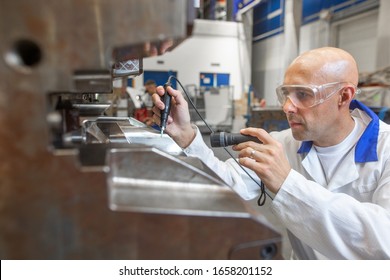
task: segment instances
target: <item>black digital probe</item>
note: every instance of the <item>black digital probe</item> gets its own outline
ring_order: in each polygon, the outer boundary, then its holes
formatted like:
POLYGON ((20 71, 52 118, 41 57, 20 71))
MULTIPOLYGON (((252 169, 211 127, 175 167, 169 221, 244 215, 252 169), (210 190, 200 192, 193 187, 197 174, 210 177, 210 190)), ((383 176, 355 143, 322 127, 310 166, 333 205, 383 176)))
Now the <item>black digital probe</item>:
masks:
POLYGON ((241 133, 230 133, 220 132, 218 133, 211 133, 210 137, 210 141, 211 147, 224 147, 234 145, 245 142, 250 141, 252 141, 258 143, 263 143, 257 138, 252 136, 240 134, 241 133))
POLYGON ((163 85, 164 89, 164 95, 162 96, 162 100, 165 106, 163 110, 160 110, 161 116, 161 136, 162 136, 164 131, 166 128, 166 126, 171 107, 171 101, 172 97, 171 96, 167 91, 167 87, 170 86, 171 86, 170 79, 171 78, 169 78, 167 83, 163 85))

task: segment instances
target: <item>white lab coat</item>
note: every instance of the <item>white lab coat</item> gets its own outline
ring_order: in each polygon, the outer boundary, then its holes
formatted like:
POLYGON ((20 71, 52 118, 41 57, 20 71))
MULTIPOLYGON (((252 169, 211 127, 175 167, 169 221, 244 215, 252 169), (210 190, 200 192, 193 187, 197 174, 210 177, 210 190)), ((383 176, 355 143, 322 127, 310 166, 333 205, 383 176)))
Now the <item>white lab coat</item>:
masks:
MULTIPOLYGON (((287 229, 289 237, 293 250, 293 257, 299 259, 317 259, 320 254, 329 259, 390 259, 390 126, 374 117, 361 110, 356 109, 351 113, 354 117, 362 119, 364 124, 368 125, 373 117, 379 125, 379 131, 377 137, 376 161, 356 162, 355 148, 345 157, 344 162, 327 184, 315 149, 307 146, 306 152, 296 153, 303 146, 302 142, 294 140, 290 129, 284 131, 270 133, 273 137, 283 144, 287 156, 292 169, 271 204, 271 210, 280 220, 287 229)), ((260 194, 259 188, 239 166, 234 160, 230 159, 225 162, 219 161, 203 141, 199 131, 192 144, 183 151, 188 155, 198 157, 215 172, 244 199, 253 199, 260 194)), ((371 138, 369 142, 358 148, 360 150, 369 149, 374 144, 371 138)), ((254 178, 258 179, 257 175, 250 171, 254 178)), ((371 132, 366 128, 368 136, 371 132)))

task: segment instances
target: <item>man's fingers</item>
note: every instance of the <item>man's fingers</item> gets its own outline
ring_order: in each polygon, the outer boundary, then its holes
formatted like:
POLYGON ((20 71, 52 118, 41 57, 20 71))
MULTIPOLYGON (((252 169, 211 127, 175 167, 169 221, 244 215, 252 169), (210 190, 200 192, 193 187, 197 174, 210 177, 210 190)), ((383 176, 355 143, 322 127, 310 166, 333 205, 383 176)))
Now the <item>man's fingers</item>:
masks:
POLYGON ((157 91, 158 95, 163 96, 165 91, 163 86, 159 86, 156 88, 156 93, 157 91))
POLYGON ((186 101, 185 100, 182 94, 179 90, 176 90, 169 86, 167 87, 167 91, 173 98, 174 96, 174 102, 178 105, 182 104, 186 101))
POLYGON ((240 163, 242 159, 246 159, 254 161, 256 161, 256 158, 255 158, 257 151, 251 147, 247 147, 243 149, 238 153, 238 158, 240 161, 240 163))
MULTIPOLYGON (((156 106, 157 106, 159 110, 163 110, 165 106, 163 102, 161 100, 160 96, 157 94, 153 94, 152 96, 152 100, 155 105, 156 106)), ((154 110, 153 111, 156 113, 154 110)))
POLYGON ((152 111, 157 117, 161 117, 161 113, 160 109, 155 106, 152 107, 152 111))
POLYGON ((259 128, 253 128, 249 127, 249 128, 242 129, 241 128, 240 133, 247 135, 253 136, 259 139, 264 144, 270 144, 275 142, 275 140, 271 137, 269 133, 263 129, 259 128))
POLYGON ((155 113, 152 117, 153 121, 158 125, 160 126, 161 124, 161 119, 159 115, 158 117, 155 113))

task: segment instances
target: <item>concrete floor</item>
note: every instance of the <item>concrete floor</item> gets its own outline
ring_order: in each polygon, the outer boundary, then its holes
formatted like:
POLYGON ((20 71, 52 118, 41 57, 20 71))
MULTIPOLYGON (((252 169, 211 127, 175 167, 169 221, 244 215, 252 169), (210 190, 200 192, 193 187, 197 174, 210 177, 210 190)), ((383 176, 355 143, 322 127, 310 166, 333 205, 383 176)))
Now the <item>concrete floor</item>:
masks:
MULTIPOLYGON (((271 199, 267 197, 265 205, 261 206, 257 206, 257 198, 249 202, 252 207, 251 208, 255 210, 255 213, 258 213, 261 217, 266 219, 267 224, 282 235, 282 250, 283 250, 282 254, 285 259, 290 259, 291 251, 291 246, 287 237, 286 231, 282 224, 279 221, 272 213, 269 208, 270 204, 272 203, 271 199)), ((206 144, 210 147, 213 151, 216 157, 224 161, 231 157, 223 148, 211 148, 210 145, 210 140, 209 133, 202 133, 203 138, 206 144)), ((236 116, 234 120, 231 132, 237 133, 241 128, 245 128, 245 118, 241 116, 236 116)), ((234 156, 235 152, 228 147, 228 149, 234 156)), ((203 128, 201 131, 205 131, 203 128)))

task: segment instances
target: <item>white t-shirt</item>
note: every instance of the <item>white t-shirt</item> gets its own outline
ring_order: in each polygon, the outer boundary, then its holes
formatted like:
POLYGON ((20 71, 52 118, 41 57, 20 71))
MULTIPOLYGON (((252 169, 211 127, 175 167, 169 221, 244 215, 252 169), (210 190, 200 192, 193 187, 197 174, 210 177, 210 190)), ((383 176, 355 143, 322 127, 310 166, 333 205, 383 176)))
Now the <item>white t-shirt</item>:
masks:
POLYGON ((353 117, 355 124, 354 128, 350 134, 340 143, 336 145, 328 147, 320 147, 313 145, 317 153, 319 159, 323 168, 324 173, 326 179, 328 183, 333 176, 339 165, 343 160, 350 150, 355 146, 357 139, 359 139, 363 133, 365 128, 360 119, 353 117))

